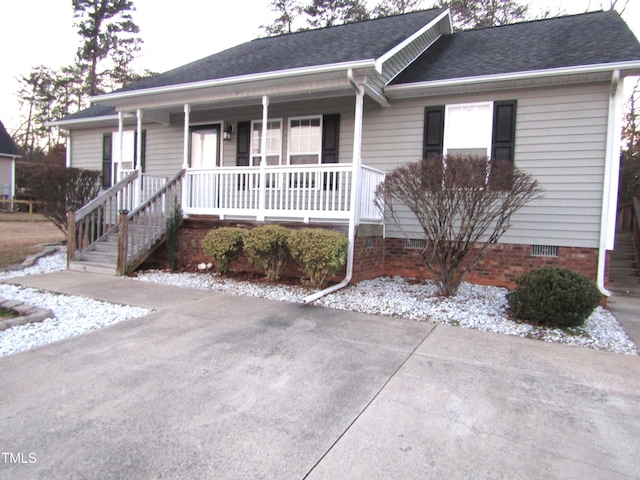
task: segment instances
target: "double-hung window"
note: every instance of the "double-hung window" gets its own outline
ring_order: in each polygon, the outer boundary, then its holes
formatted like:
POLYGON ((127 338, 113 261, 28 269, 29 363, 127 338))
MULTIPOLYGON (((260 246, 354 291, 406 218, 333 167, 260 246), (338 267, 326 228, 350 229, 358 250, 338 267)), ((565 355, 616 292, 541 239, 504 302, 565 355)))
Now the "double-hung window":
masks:
POLYGON ((312 116, 310 117, 302 117, 290 118, 289 122, 288 147, 288 161, 289 165, 317 164, 321 163, 322 147, 322 116, 312 116))
POLYGON ((445 117, 443 155, 448 155, 483 158, 490 157, 491 153, 491 141, 493 106, 492 102, 446 105, 445 110, 445 117))
MULTIPOLYGON (((267 120, 266 145, 267 165, 280 165, 282 162, 282 119, 267 120)), ((251 121, 251 151, 250 166, 259 166, 262 155, 261 147, 262 143, 262 128, 263 122, 260 120, 251 121)))
MULTIPOLYGON (((510 181, 509 173, 513 168, 515 144, 516 110, 517 104, 515 100, 508 101, 482 102, 426 107, 425 112, 423 151, 424 159, 436 155, 448 156, 448 162, 462 161, 476 158, 480 160, 487 159, 492 160, 487 165, 487 179, 489 186, 498 189, 508 188, 510 181)), ((446 162, 442 167, 447 168, 446 162)))

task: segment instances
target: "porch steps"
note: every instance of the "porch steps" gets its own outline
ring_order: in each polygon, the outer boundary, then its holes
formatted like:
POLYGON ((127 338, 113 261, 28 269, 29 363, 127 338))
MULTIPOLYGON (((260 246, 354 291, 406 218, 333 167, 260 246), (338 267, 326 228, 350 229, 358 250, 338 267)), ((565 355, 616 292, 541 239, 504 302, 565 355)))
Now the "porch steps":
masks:
POLYGON ((79 259, 69 262, 69 270, 91 273, 95 273, 111 275, 115 275, 117 266, 118 235, 109 234, 103 239, 92 246, 91 250, 85 251, 79 259))
POLYGON ((614 249, 611 253, 609 267, 609 289, 615 293, 640 296, 640 271, 633 237, 632 233, 626 233, 617 232, 614 249))
MULTIPOLYGON (((118 233, 108 233, 105 237, 98 241, 87 250, 81 254, 80 258, 69 262, 69 270, 110 275, 116 275, 118 255, 118 233)), ((140 264, 164 242, 164 235, 158 242, 143 255, 138 260, 134 266, 134 268, 140 264)), ((129 233, 135 237, 137 227, 129 226, 129 233)), ((164 216, 160 216, 161 221, 166 221, 164 216)))

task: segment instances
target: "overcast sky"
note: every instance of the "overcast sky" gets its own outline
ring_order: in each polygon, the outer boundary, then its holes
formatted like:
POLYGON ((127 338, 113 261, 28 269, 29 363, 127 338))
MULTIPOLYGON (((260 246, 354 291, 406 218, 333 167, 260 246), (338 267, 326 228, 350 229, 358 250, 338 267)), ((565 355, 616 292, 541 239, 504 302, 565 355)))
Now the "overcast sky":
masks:
MULTIPOLYGON (((263 33, 259 26, 271 23, 276 15, 270 11, 270 0, 182 0, 169 2, 165 0, 134 0, 136 7, 133 20, 139 25, 143 42, 141 57, 135 62, 138 68, 161 72, 187 63, 257 37, 263 33)), ((15 95, 19 85, 16 78, 28 74, 33 66, 43 65, 55 69, 72 63, 80 40, 73 25, 71 0, 27 0, 11 1, 5 0, 0 8, 2 23, 0 30, 0 44, 3 50, 0 66, 0 119, 11 133, 17 125, 20 115, 18 102, 15 95)), ((560 11, 568 14, 600 9, 602 1, 607 4, 608 0, 529 0, 534 14, 546 5, 550 5, 553 13, 560 11)), ((640 38, 640 0, 632 0, 623 16, 638 38, 640 38)), ((432 4, 433 0, 424 0, 425 9, 432 4)), ((376 4, 376 0, 369 0, 368 4, 376 4)))

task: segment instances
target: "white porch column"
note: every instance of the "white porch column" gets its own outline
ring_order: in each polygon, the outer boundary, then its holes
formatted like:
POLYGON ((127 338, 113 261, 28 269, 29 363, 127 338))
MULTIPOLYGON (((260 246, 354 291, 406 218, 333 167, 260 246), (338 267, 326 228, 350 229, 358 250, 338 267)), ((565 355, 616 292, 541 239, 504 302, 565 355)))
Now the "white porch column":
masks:
POLYGON ((65 138, 66 138, 66 167, 69 168, 72 166, 72 157, 71 153, 72 145, 72 139, 70 131, 68 131, 65 138))
MULTIPOLYGON (((124 114, 121 110, 118 113, 118 130, 119 134, 118 151, 118 165, 122 161, 124 148, 123 137, 123 132, 124 114)), ((119 173, 115 167, 115 162, 112 161, 112 186, 119 182, 118 175, 119 173)))
MULTIPOLYGON (((184 124, 183 147, 183 163, 182 168, 185 170, 189 168, 189 140, 190 132, 189 134, 190 116, 190 104, 184 104, 184 124)), ((190 197, 191 184, 190 186, 190 178, 186 174, 183 178, 183 182, 181 190, 181 199, 182 211, 186 214, 188 214, 189 205, 188 200, 190 197)))
POLYGON ((263 112, 262 121, 261 151, 260 172, 259 207, 257 218, 258 221, 264 221, 266 216, 266 177, 267 155, 267 131, 269 98, 266 94, 262 99, 263 112))
POLYGON ((183 158, 183 169, 189 168, 189 136, 190 114, 190 105, 185 103, 184 108, 184 125, 183 158))
POLYGON ((136 168, 138 172, 138 188, 136 188, 136 194, 135 205, 137 206, 141 204, 143 200, 143 195, 142 193, 143 189, 142 166, 142 123, 143 113, 141 109, 137 109, 136 113, 137 119, 136 151, 136 168))

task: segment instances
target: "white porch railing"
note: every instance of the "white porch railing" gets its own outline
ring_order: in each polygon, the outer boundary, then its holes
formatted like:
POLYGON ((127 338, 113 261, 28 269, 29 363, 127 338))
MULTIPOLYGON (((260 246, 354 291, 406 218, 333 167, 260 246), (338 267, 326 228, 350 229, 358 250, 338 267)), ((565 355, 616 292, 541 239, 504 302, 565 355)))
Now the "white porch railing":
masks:
MULTIPOLYGON (((353 168, 352 164, 326 164, 320 165, 269 166, 263 170, 259 167, 226 167, 203 170, 187 170, 183 208, 186 214, 211 214, 225 216, 254 216, 259 219, 270 218, 300 219, 307 222, 311 219, 334 220, 348 220, 350 215, 353 168)), ((378 184, 384 180, 384 172, 367 167, 361 167, 361 202, 360 217, 365 221, 379 222, 383 219, 373 203, 373 195, 378 184)))
MULTIPOLYGON (((154 176, 143 173, 142 176, 142 198, 136 201, 136 206, 146 201, 150 198, 167 183, 167 177, 154 176)), ((119 182, 138 170, 124 169, 119 171, 119 182)), ((133 187, 136 192, 140 191, 139 179, 135 179, 133 187)))

